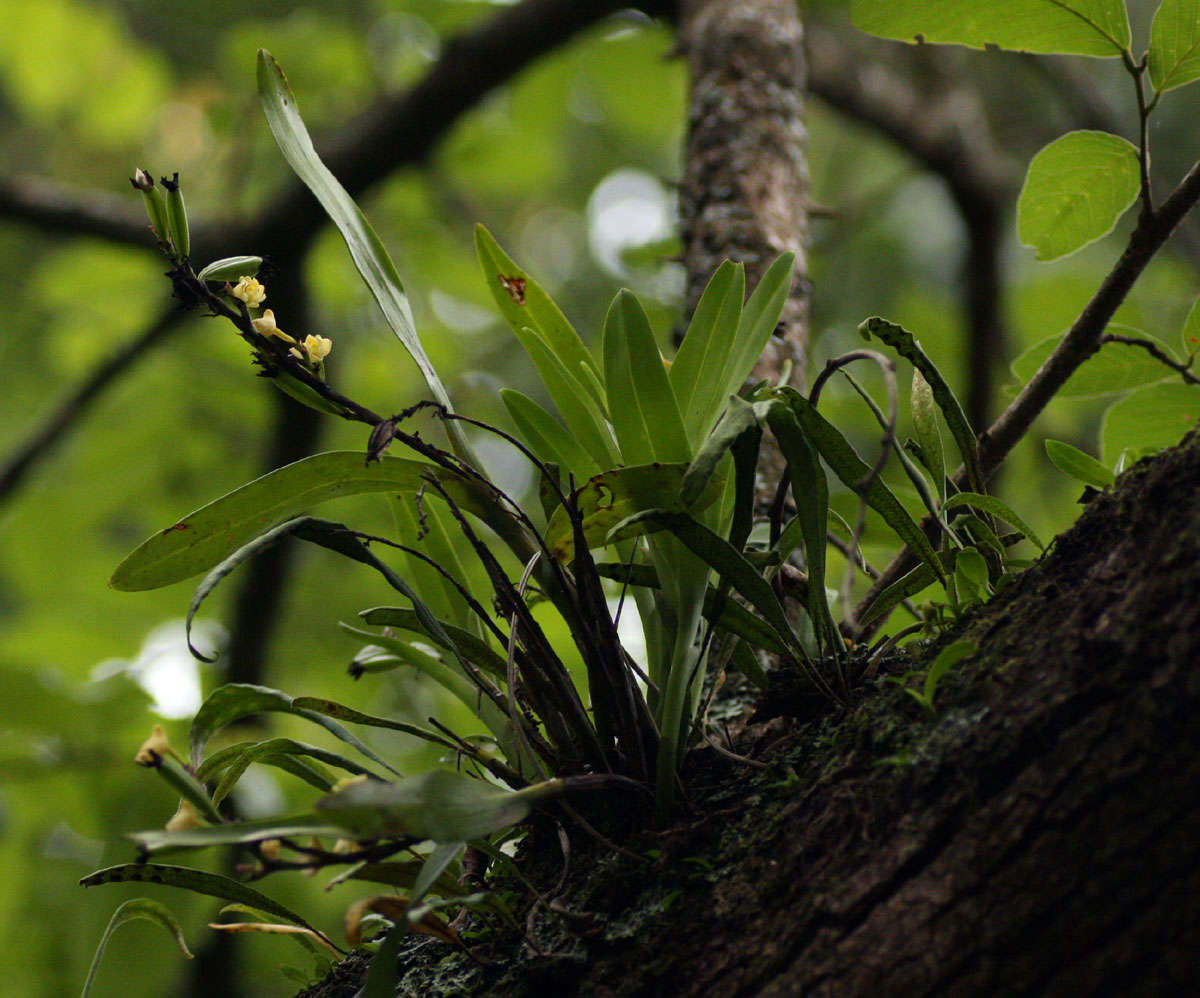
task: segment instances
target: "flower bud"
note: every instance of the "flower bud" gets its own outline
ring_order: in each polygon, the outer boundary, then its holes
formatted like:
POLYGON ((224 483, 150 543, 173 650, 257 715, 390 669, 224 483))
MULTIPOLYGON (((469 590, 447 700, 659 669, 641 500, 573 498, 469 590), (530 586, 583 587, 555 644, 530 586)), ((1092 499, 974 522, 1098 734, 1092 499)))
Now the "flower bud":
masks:
POLYGON ((205 823, 194 806, 188 800, 181 800, 175 815, 166 823, 165 830, 169 832, 182 831, 195 828, 204 827, 205 823))
POLYGON ((185 202, 179 182, 179 175, 177 171, 171 179, 165 177, 161 178, 161 184, 166 190, 167 221, 170 228, 170 237, 179 259, 186 259, 190 252, 190 235, 185 202))
POLYGON ((159 242, 165 245, 169 243, 170 237, 168 225, 166 200, 161 189, 155 185, 153 179, 147 171, 137 167, 134 175, 130 180, 134 188, 142 192, 151 226, 159 242))
POLYGON ((219 282, 238 281, 239 279, 256 277, 263 262, 263 258, 258 256, 248 256, 244 255, 217 260, 204 267, 197 275, 198 279, 209 282, 219 282))
POLYGON ((170 750, 169 742, 161 724, 154 724, 151 734, 142 744, 135 755, 135 763, 147 767, 157 767, 163 758, 170 750))
POLYGON ((261 335, 267 337, 275 336, 288 343, 295 344, 295 339, 279 329, 272 309, 266 309, 261 317, 251 320, 254 330, 261 335))

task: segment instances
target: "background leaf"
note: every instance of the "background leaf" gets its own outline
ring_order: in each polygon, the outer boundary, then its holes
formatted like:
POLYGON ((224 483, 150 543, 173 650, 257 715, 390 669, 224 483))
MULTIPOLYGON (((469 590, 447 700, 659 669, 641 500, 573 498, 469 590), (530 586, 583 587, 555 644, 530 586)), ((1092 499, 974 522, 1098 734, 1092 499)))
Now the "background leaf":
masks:
POLYGON ((1112 468, 1123 451, 1129 451, 1130 462, 1176 444, 1200 419, 1200 387, 1177 383, 1164 383, 1143 388, 1114 403, 1104 415, 1101 431, 1101 453, 1103 462, 1112 468))
POLYGON ((1200 0, 1162 0, 1153 20, 1151 31, 1148 66, 1151 81, 1156 91, 1163 92, 1189 83, 1200 77, 1200 0))
POLYGON ((1035 248, 1039 260, 1051 260, 1070 254, 1107 234, 1139 195, 1140 171, 1137 149, 1125 139, 1105 132, 1081 130, 1069 133, 1046 146, 1032 159, 1018 203, 1018 233, 1022 243, 1035 248))
POLYGON ((990 46, 1030 52, 1116 57, 1131 44, 1129 24, 1122 0, 910 0, 853 0, 852 19, 861 31, 906 41, 920 40, 931 43, 956 43, 978 48, 990 46))
MULTIPOLYGON (((1142 385, 1179 376, 1143 349, 1126 343, 1106 343, 1073 374, 1058 392, 1058 398, 1078 398, 1099 396, 1127 391, 1142 385)), ((1062 334, 1037 342, 1012 361, 1011 372, 1023 383, 1028 382, 1063 339, 1062 334)), ((1154 342, 1167 354, 1174 357, 1174 351, 1165 344, 1139 330, 1116 323, 1110 323, 1106 332, 1137 337, 1154 342)))

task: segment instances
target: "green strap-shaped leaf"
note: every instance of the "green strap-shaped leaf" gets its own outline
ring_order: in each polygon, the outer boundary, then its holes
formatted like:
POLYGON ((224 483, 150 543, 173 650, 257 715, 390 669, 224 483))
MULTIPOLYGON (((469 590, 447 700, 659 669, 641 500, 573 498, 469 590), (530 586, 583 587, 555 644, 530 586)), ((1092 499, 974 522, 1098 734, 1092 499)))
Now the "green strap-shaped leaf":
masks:
POLYGON ((339 721, 393 730, 409 734, 427 741, 447 747, 454 747, 444 737, 431 730, 406 722, 366 714, 355 709, 328 699, 308 697, 298 697, 294 702, 296 707, 322 714, 339 721))
MULTIPOLYGON (((275 738, 264 742, 246 741, 227 746, 209 755, 197 768, 197 778, 204 781, 219 779, 222 773, 244 753, 259 746, 271 745, 274 753, 260 760, 269 763, 279 759, 301 760, 305 758, 311 758, 354 774, 370 774, 366 768, 338 753, 317 746, 287 738, 275 738)), ((309 698, 297 698, 293 705, 306 709, 313 709, 309 698)), ((327 788, 330 779, 322 788, 327 788)))
POLYGON ((745 293, 744 266, 725 260, 713 275, 696 306, 682 343, 670 367, 669 378, 676 395, 681 414, 693 445, 698 445, 706 430, 715 392, 733 351, 745 293))
MULTIPOLYGON (((686 508, 680 496, 687 466, 680 464, 644 464, 614 469, 592 478, 577 489, 575 498, 583 523, 584 536, 590 547, 598 547, 605 543, 612 527, 640 510, 658 508, 681 510, 686 508)), ((551 517, 545 536, 546 546, 557 560, 566 563, 574 558, 574 537, 572 525, 565 509, 559 508, 551 517)), ((714 474, 690 508, 697 510, 705 509, 718 499, 724 486, 724 479, 714 474)), ((643 533, 652 526, 648 521, 640 527, 643 533)))
POLYGON ((888 613, 904 600, 918 593, 938 581, 938 577, 928 564, 922 563, 881 592, 859 618, 860 627, 865 627, 888 613))
POLYGON ((478 622, 464 597, 438 567, 461 584, 469 586, 470 580, 445 519, 448 514, 440 497, 429 488, 419 501, 416 494, 389 493, 388 500, 396 526, 396 537, 403 544, 427 556, 433 564, 407 552, 398 552, 404 575, 436 616, 459 626, 475 629, 478 622))
POLYGON ((219 781, 213 793, 213 800, 218 803, 227 796, 251 764, 282 756, 309 756, 330 764, 355 775, 375 775, 369 770, 338 754, 284 738, 274 738, 244 747, 236 756, 227 761, 220 774, 219 781))
POLYGON ((196 893, 251 906, 311 930, 322 939, 334 945, 328 938, 303 918, 275 900, 248 886, 226 877, 194 869, 156 864, 133 863, 106 868, 81 879, 79 884, 85 888, 104 884, 134 882, 176 887, 196 893))
MULTIPOLYGON (((509 717, 493 700, 483 693, 469 675, 458 663, 452 664, 427 652, 410 641, 386 634, 379 634, 341 623, 342 629, 364 638, 389 650, 401 657, 404 663, 417 669, 450 693, 482 721, 510 758, 514 758, 511 724, 509 717)), ((452 641, 448 647, 455 648, 452 641)))
POLYGON ((1163 92, 1189 83, 1200 77, 1200 0, 1163 0, 1155 14, 1151 30, 1148 66, 1151 81, 1156 91, 1163 92))
POLYGON ((910 400, 910 406, 914 429, 926 468, 932 479, 939 498, 944 502, 946 487, 946 468, 937 408, 930 385, 918 369, 914 368, 910 400))
POLYGON ((958 399, 932 360, 926 355, 913 335, 901 326, 878 317, 870 317, 860 324, 859 333, 867 340, 873 335, 892 348, 902 357, 907 360, 921 373, 955 440, 967 471, 967 479, 973 490, 979 493, 986 493, 986 485, 979 459, 977 438, 958 399))
MULTIPOLYGON (((597 379, 598 373, 595 363, 575 329, 541 286, 510 258, 483 225, 477 225, 475 231, 476 251, 484 279, 505 319, 518 337, 523 326, 533 329, 573 379, 581 377, 581 368, 585 368, 597 379)), ((593 401, 602 405, 603 394, 593 396, 593 401)), ((585 386, 593 379, 585 379, 585 386)))
POLYGON ((292 697, 278 690, 251 684, 226 684, 213 691, 198 710, 191 726, 189 737, 192 765, 199 766, 205 745, 212 734, 243 717, 262 712, 283 712, 304 718, 319 725, 366 756, 393 773, 398 772, 338 723, 314 711, 296 706, 292 697))
POLYGON ((500 396, 524 443, 546 464, 553 464, 574 475, 577 481, 586 480, 602 469, 588 452, 555 418, 535 401, 522 393, 511 389, 501 389, 500 396))
MULTIPOLYGON (((408 300, 395 266, 378 236, 357 205, 320 159, 297 108, 295 97, 279 64, 266 50, 259 50, 257 68, 259 96, 267 120, 281 153, 297 176, 312 192, 341 233, 357 269, 376 300, 388 324, 417 364, 435 400, 449 409, 453 408, 449 396, 420 342, 408 300)), ((447 430, 459 456, 473 463, 469 446, 459 424, 448 422, 447 430)))
POLYGON ((996 47, 1018 51, 1116 57, 1129 47, 1131 39, 1128 18, 1122 0, 853 0, 851 17, 856 26, 869 33, 910 42, 960 44, 976 48, 996 47))
POLYGON ((436 479, 462 508, 488 523, 515 550, 529 551, 529 542, 504 506, 483 484, 426 462, 388 457, 367 466, 360 451, 336 451, 313 456, 275 470, 206 505, 149 538, 118 566, 109 584, 120 591, 137 591, 165 586, 207 570, 270 527, 332 498, 374 492, 414 492, 426 486, 428 477, 436 479))
POLYGON ((609 415, 616 433, 624 463, 633 465, 653 462, 685 462, 691 459, 691 449, 673 390, 647 318, 639 302, 631 292, 623 289, 615 298, 607 314, 604 330, 604 363, 609 415))
POLYGON ((405 921, 394 926, 386 935, 371 961, 362 990, 362 998, 394 998, 397 982, 397 965, 400 943, 409 930, 409 924, 405 921))
POLYGON ((448 868, 456 862, 467 846, 467 842, 449 842, 436 846, 426 860, 414 884, 408 899, 410 906, 416 905, 443 876, 448 868))
POLYGON ((1044 550, 1045 546, 1029 526, 1006 504, 993 496, 964 492, 951 497, 946 502, 944 508, 948 510, 964 506, 970 506, 984 511, 1009 523, 1040 548, 1044 550))
POLYGON ((145 855, 163 855, 228 845, 242 845, 274 839, 292 837, 343 837, 348 830, 325 815, 303 814, 290 817, 278 817, 206 827, 191 828, 172 831, 157 829, 128 833, 125 837, 136 843, 145 855))
POLYGON ((258 536, 232 553, 206 575, 196 590, 190 602, 186 618, 185 631, 188 648, 192 655, 206 662, 215 661, 215 657, 209 658, 200 653, 191 643, 191 632, 194 619, 203 603, 219 583, 243 563, 276 544, 284 538, 293 534, 297 528, 305 524, 305 517, 287 521, 258 536))
POLYGON ((824 654, 840 654, 843 648, 837 626, 830 612, 825 591, 829 499, 828 482, 816 453, 807 439, 792 409, 781 402, 768 409, 768 421, 786 461, 796 508, 796 519, 801 525, 809 584, 806 608, 824 654))
POLYGON ((736 396, 731 396, 724 416, 700 447, 683 478, 680 491, 680 499, 685 507, 692 505, 708 485, 719 463, 738 438, 746 431, 758 426, 758 419, 753 406, 736 396))
POLYGON ((768 267, 746 303, 739 320, 736 339, 722 387, 715 395, 715 402, 710 418, 715 419, 725 398, 740 391, 777 327, 794 279, 795 254, 789 252, 781 255, 768 267))
MULTIPOLYGON (((853 489, 867 478, 870 470, 843 435, 819 414, 803 396, 791 389, 782 389, 781 392, 796 413, 808 440, 815 446, 831 469, 846 486, 853 489)), ((879 513, 900 538, 907 545, 941 577, 942 568, 932 547, 918 525, 883 481, 876 475, 866 490, 865 498, 869 505, 879 513)))
MULTIPOLYGON (((507 674, 506 659, 487 643, 474 635, 453 625, 442 622, 441 634, 450 637, 458 651, 469 659, 483 672, 490 674, 497 679, 504 680, 507 674)), ((437 635, 430 633, 414 610, 398 607, 378 607, 362 611, 359 615, 368 624, 402 629, 420 634, 449 651, 454 650, 442 645, 437 635)))
POLYGON ((1038 260, 1048 261, 1070 254, 1108 234, 1137 197, 1140 190, 1140 168, 1137 148, 1123 138, 1106 132, 1085 130, 1068 133, 1043 148, 1031 161, 1018 202, 1018 234, 1022 243, 1035 248, 1038 260))
POLYGON ((1045 442, 1045 450, 1051 462, 1061 471, 1081 482, 1099 489, 1104 489, 1112 485, 1115 479, 1113 474, 1104 464, 1070 444, 1048 438, 1045 442))
POLYGON ((161 926, 171 937, 184 956, 190 959, 194 956, 188 948, 181 928, 173 913, 161 903, 145 898, 133 898, 122 903, 114 912, 103 934, 93 957, 89 972, 81 993, 81 998, 88 998, 97 972, 110 939, 117 928, 130 921, 138 919, 145 919, 161 926))
POLYGON ((580 367, 573 372, 568 369, 533 329, 523 326, 516 331, 518 338, 529 355, 552 400, 568 429, 599 465, 610 466, 617 462, 617 451, 608 428, 602 404, 597 402, 589 392, 594 383, 587 377, 579 377, 592 369, 580 367))

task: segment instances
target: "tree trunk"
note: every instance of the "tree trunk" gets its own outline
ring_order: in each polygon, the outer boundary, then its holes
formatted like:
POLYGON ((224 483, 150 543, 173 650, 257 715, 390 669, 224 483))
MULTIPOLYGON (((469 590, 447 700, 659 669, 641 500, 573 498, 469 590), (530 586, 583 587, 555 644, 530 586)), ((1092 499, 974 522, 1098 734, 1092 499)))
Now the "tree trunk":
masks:
POLYGON ((777 378, 788 360, 794 364, 796 380, 802 382, 807 330, 807 211, 808 179, 803 114, 805 81, 801 24, 793 0, 750 0, 733 4, 725 0, 683 0, 678 34, 688 62, 690 82, 688 133, 680 205, 687 284, 684 314, 691 314, 709 278, 725 258, 746 264, 748 290, 753 288, 772 261, 784 251, 796 253, 796 279, 777 333, 755 370, 755 378, 777 378))
MULTIPOLYGON (((575 995, 1176 995, 1190 993, 1200 975, 1200 770, 1200 519, 1200 432, 1181 447, 1135 466, 1111 492, 1097 496, 1050 553, 966 621, 959 636, 977 642, 979 653, 941 683, 931 719, 894 684, 884 683, 844 716, 812 720, 788 733, 768 755, 770 770, 750 770, 715 754, 695 759, 688 781, 695 811, 684 824, 628 843, 656 859, 643 866, 600 849, 572 830, 571 876, 554 906, 568 915, 542 913, 531 922, 533 936, 550 957, 535 957, 515 941, 492 966, 480 967, 436 940, 413 938, 403 961, 400 994, 575 995)), ((549 848, 528 855, 529 873, 547 886, 556 880, 563 858, 549 848)))

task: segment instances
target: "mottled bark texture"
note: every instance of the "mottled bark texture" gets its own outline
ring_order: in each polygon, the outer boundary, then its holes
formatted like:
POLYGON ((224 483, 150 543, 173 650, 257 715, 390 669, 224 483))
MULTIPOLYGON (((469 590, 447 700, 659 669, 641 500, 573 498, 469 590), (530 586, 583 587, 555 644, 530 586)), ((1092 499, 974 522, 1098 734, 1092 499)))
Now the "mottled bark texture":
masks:
POLYGON ((684 175, 680 191, 683 257, 687 273, 686 312, 690 315, 709 277, 725 258, 745 263, 748 288, 752 289, 771 262, 786 250, 796 253, 796 278, 778 332, 755 369, 755 377, 776 379, 789 359, 795 366, 793 380, 802 384, 804 354, 807 338, 807 213, 808 176, 805 143, 802 26, 793 0, 682 0, 678 35, 689 66, 691 84, 684 175))
MULTIPOLYGON (((436 941, 413 940, 405 955, 398 995, 785 996, 1180 995, 1194 993, 1200 966, 1200 615, 1200 432, 1181 447, 1131 468, 1112 491, 1096 497, 1048 555, 967 620, 960 636, 976 641, 980 651, 939 686, 936 717, 928 717, 894 685, 883 682, 852 711, 799 727, 770 753, 765 774, 698 752, 687 780, 695 811, 679 826, 626 843, 658 858, 646 867, 605 852, 575 831, 569 876, 552 915, 543 911, 529 926, 549 958, 511 948, 491 951, 502 962, 480 967, 436 941)), ((563 860, 547 830, 543 849, 529 852, 526 869, 538 883, 554 884, 563 860)), ((345 982, 312 995, 352 995, 356 984, 345 982)))

